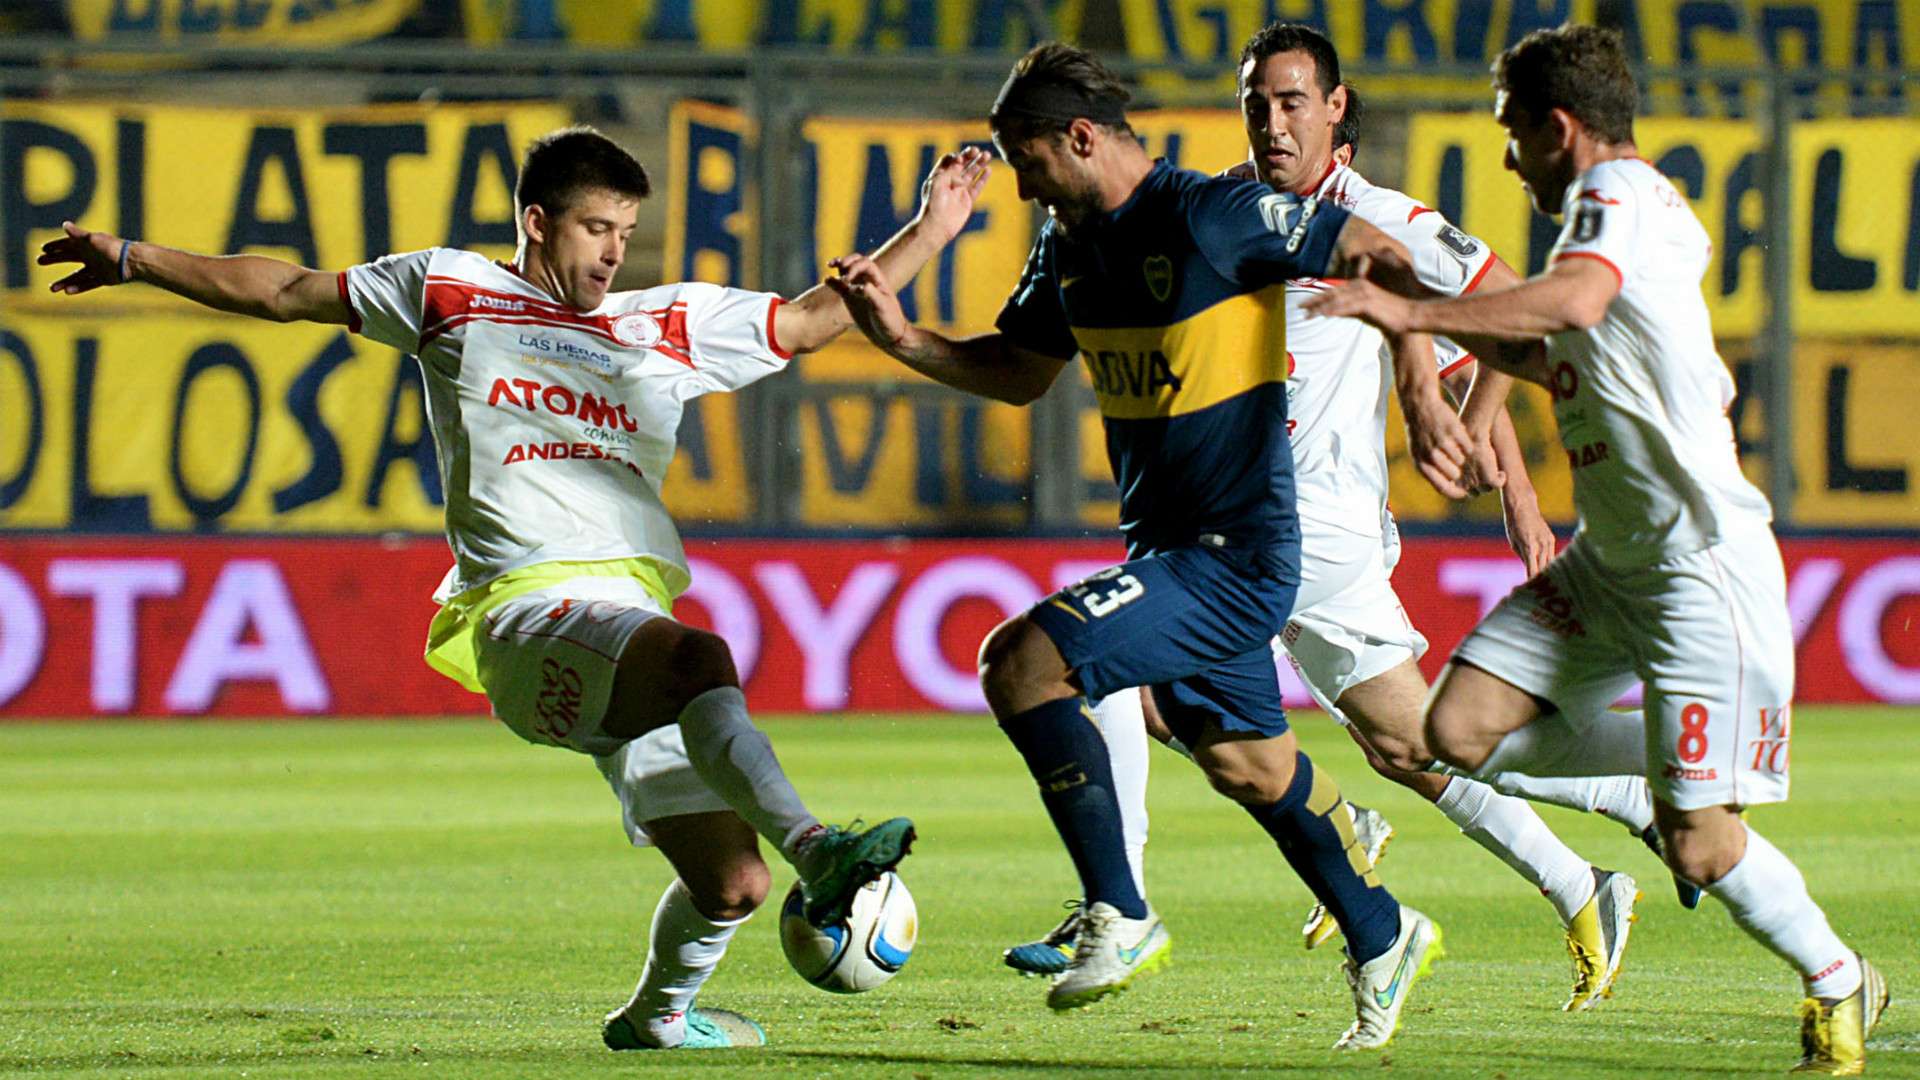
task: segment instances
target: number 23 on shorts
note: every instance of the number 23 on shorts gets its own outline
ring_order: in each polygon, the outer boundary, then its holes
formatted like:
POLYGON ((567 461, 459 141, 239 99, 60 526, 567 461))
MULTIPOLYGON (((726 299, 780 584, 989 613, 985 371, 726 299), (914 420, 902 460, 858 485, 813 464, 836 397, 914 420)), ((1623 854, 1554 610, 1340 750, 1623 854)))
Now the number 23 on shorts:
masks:
POLYGON ((1144 595, 1145 587, 1137 578, 1124 572, 1122 567, 1112 567, 1092 575, 1081 582, 1067 587, 1062 592, 1079 602, 1089 614, 1096 618, 1103 617, 1144 595))

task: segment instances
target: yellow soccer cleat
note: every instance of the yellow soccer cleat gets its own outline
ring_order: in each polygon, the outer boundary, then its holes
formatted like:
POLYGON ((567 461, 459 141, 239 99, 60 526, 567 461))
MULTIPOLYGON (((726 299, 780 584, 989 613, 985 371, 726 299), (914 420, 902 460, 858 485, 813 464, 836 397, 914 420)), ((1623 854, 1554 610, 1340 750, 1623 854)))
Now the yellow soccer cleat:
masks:
POLYGON ((1624 873, 1594 869, 1595 893, 1567 926, 1566 943, 1573 962, 1573 984, 1571 996, 1563 1006, 1563 1011, 1587 1011, 1613 995, 1632 925, 1638 918, 1633 906, 1643 897, 1633 878, 1624 873))
POLYGON ((1839 1076, 1859 1076, 1865 1071, 1866 1041, 1888 1003, 1890 995, 1886 980, 1872 965, 1856 954, 1861 970, 1861 985, 1851 996, 1831 1002, 1809 997, 1800 1004, 1802 1059, 1791 1072, 1839 1076))

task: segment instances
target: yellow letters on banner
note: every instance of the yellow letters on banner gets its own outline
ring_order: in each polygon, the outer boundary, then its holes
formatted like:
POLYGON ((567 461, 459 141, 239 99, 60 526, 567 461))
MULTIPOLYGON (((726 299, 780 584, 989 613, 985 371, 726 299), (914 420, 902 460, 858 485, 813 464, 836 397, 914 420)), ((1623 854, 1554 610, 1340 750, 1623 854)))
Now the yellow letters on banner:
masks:
POLYGON ((33 221, 0 221, 0 292, 8 311, 43 311, 67 315, 186 309, 186 303, 154 289, 109 290, 78 298, 51 297, 46 288, 62 270, 29 266, 27 254, 58 234, 59 218, 197 252, 265 254, 332 270, 387 254, 439 245, 461 246, 506 259, 515 250, 511 186, 520 157, 531 140, 572 120, 566 107, 550 104, 369 107, 342 111, 209 109, 6 102, 0 112, 16 145, 27 145, 24 174, 18 181, 0 175, 0 185, 20 182, 33 221))
POLYGON ((170 44, 207 42, 285 46, 339 45, 362 41, 388 34, 420 8, 420 0, 337 0, 328 4, 307 0, 64 0, 70 27, 79 40, 147 41, 170 44))

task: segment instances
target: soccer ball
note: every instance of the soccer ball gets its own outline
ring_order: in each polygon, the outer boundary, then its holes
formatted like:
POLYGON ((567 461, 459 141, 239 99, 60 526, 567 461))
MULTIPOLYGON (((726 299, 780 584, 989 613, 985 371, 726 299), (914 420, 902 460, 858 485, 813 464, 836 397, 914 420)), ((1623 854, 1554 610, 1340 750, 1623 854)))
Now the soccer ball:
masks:
POLYGON ((898 875, 888 871, 856 892, 846 918, 823 929, 814 927, 804 917, 804 899, 800 882, 794 883, 781 907, 780 932, 783 950, 793 969, 810 984, 829 992, 849 994, 870 990, 888 981, 907 964, 916 942, 918 930, 917 909, 910 893, 898 875))

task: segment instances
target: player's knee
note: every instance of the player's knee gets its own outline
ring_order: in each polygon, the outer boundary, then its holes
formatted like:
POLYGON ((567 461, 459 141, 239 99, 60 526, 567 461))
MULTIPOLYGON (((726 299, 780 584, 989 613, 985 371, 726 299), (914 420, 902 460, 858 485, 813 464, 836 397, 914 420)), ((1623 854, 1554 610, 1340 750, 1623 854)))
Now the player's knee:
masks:
POLYGON ((1680 877, 1701 886, 1710 885, 1732 870, 1739 861, 1741 853, 1720 833, 1706 830, 1670 827, 1663 823, 1662 834, 1664 856, 1669 868, 1680 877))
POLYGON ((763 860, 756 855, 722 860, 698 873, 682 876, 695 907, 701 914, 717 922, 729 922, 747 917, 763 904, 771 888, 771 873, 763 860))
POLYGON ((1370 764, 1378 774, 1399 782, 1404 774, 1422 772, 1432 764, 1433 757, 1424 740, 1393 733, 1381 732, 1369 737, 1373 752, 1366 755, 1370 764))
POLYGON ((689 627, 681 627, 668 652, 663 666, 671 681, 669 695, 681 706, 709 690, 738 685, 738 678, 729 649, 724 640, 712 633, 689 627))
POLYGON ((1242 805, 1263 806, 1278 802, 1287 792, 1292 780, 1290 768, 1283 776, 1273 768, 1261 768, 1257 762, 1252 761, 1215 759, 1204 763, 1202 768, 1210 784, 1216 792, 1242 805))
POLYGON ((982 643, 978 660, 978 669, 983 691, 994 714, 1003 718, 1024 710, 1044 682, 1044 653, 1053 647, 1044 632, 1021 615, 1008 620, 994 629, 982 643))
MULTIPOLYGON (((1484 763, 1493 748, 1483 740, 1471 713, 1442 698, 1436 698, 1428 707, 1425 719, 1426 749, 1440 760, 1458 768, 1474 770, 1484 763)), ((1425 762, 1409 767, 1406 771, 1417 771, 1426 767, 1425 762)), ((1399 764, 1392 755, 1388 755, 1388 764, 1399 764)))

